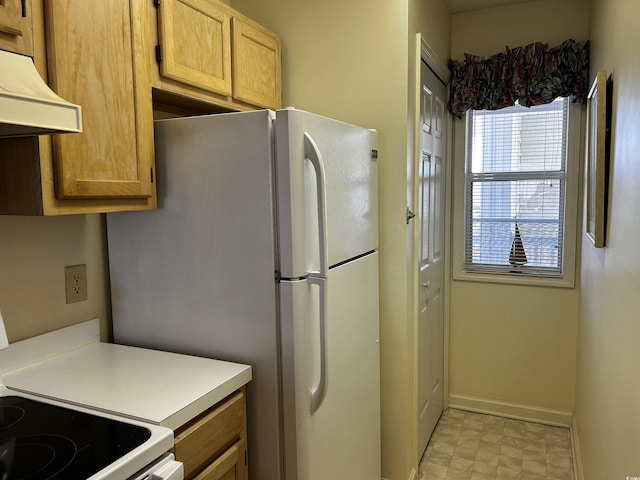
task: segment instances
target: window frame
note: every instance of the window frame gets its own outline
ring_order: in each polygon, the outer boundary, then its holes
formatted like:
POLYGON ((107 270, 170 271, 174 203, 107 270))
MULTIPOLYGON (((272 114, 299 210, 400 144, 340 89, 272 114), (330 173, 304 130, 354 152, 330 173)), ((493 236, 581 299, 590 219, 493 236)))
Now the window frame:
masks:
POLYGON ((583 138, 583 121, 584 109, 581 105, 569 102, 568 109, 566 170, 563 239, 562 274, 558 276, 538 276, 530 274, 491 273, 489 267, 486 272, 478 271, 474 272, 465 270, 465 232, 468 206, 465 193, 466 187, 466 170, 469 139, 467 133, 468 115, 454 121, 454 182, 453 189, 454 199, 452 247, 453 256, 452 261, 453 279, 458 280, 497 283, 564 287, 571 288, 575 286, 575 273, 578 236, 578 230, 582 221, 579 209, 581 202, 581 159, 584 151, 583 138))

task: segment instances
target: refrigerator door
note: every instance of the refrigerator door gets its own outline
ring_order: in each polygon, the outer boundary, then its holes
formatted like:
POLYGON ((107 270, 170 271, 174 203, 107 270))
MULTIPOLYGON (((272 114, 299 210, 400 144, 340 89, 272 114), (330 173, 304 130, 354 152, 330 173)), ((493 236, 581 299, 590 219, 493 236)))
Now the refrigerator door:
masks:
POLYGON ((280 267, 283 278, 300 278, 313 271, 320 271, 320 259, 323 246, 319 241, 318 200, 318 184, 324 182, 326 205, 326 232, 329 267, 378 248, 377 166, 376 132, 295 109, 276 111, 276 145, 278 200, 278 227, 280 247, 280 267), (319 174, 313 163, 320 163, 325 176, 318 183, 319 174))
POLYGON ((279 337, 277 314, 277 301, 272 164, 272 112, 258 111, 156 121, 157 186, 159 207, 156 211, 107 214, 114 338, 116 342, 198 355, 249 364, 253 367, 253 381, 247 385, 247 406, 251 478, 280 480, 279 337))
POLYGON ((283 366, 283 400, 286 480, 324 480, 331 479, 380 480, 380 400, 378 322, 378 254, 375 252, 332 269, 327 286, 327 316, 325 328, 326 368, 326 385, 324 397, 317 408, 313 404, 313 394, 321 380, 321 353, 320 289, 314 282, 304 279, 282 282, 280 287, 283 366))

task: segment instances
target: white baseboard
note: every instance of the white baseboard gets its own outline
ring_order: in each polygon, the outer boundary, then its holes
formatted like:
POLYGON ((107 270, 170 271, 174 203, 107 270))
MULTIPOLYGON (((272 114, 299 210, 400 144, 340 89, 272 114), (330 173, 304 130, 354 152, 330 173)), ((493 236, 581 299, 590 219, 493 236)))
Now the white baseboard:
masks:
POLYGON ((517 404, 460 395, 449 395, 449 407, 452 408, 494 415, 557 426, 567 427, 571 427, 573 423, 573 413, 568 411, 554 410, 533 406, 517 404))
POLYGON ((574 416, 570 430, 571 434, 572 456, 573 466, 574 480, 584 480, 584 476, 582 466, 582 462, 579 443, 577 423, 574 416))

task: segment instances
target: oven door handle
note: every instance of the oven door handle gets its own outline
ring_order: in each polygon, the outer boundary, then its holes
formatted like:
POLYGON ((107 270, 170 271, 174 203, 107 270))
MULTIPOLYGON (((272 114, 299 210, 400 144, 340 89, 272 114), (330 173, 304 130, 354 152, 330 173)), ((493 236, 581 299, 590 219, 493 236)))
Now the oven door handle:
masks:
POLYGON ((151 473, 149 480, 184 480, 184 473, 183 462, 175 461, 173 455, 169 455, 166 459, 157 465, 151 473))

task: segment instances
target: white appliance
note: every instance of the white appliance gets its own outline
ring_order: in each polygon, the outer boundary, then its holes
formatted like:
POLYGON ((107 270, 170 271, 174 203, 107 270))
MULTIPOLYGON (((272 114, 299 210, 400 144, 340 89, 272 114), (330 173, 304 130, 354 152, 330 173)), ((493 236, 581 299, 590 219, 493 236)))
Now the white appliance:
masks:
POLYGON ((158 211, 107 214, 114 336, 116 342, 218 358, 252 365, 253 379, 247 390, 249 477, 255 480, 380 480, 380 422, 378 316, 377 146, 376 132, 294 109, 274 111, 267 110, 156 121, 156 140, 158 211))

